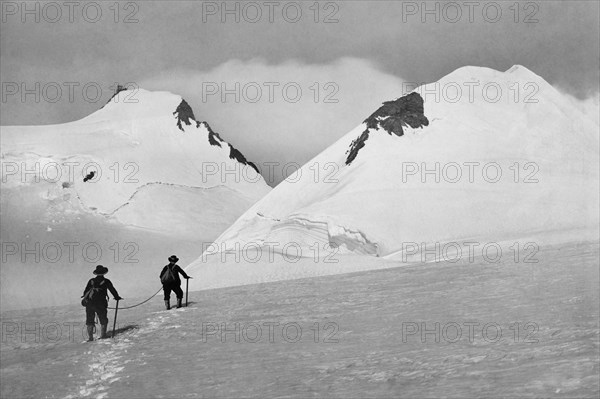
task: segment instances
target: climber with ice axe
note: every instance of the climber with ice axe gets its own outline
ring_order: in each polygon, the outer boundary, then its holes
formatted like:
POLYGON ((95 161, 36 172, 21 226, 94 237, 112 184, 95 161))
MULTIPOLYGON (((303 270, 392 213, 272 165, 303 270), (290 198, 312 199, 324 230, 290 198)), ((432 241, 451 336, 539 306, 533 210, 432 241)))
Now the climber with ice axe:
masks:
MULTIPOLYGON (((107 291, 110 291, 116 301, 118 307, 118 301, 123 299, 119 295, 110 280, 103 276, 107 273, 109 269, 99 264, 93 272, 96 277, 89 280, 84 291, 81 302, 86 308, 86 321, 88 336, 88 341, 93 341, 93 336, 95 328, 95 316, 97 315, 100 322, 101 330, 100 339, 107 338, 107 330, 108 320, 107 316, 108 300, 108 296, 107 291)), ((116 311, 115 313, 115 325, 116 323, 116 311)), ((113 327, 113 335, 114 333, 114 325, 113 327)))
MULTIPOLYGON (((179 259, 176 255, 173 255, 168 258, 169 264, 164 267, 161 272, 160 275, 161 282, 163 286, 165 307, 168 311, 170 308, 170 297, 171 291, 175 292, 177 299, 177 308, 182 307, 183 292, 181 288, 181 281, 178 274, 181 274, 187 281, 191 278, 176 264, 179 259)), ((187 305, 187 289, 188 285, 186 280, 186 307, 187 305)))

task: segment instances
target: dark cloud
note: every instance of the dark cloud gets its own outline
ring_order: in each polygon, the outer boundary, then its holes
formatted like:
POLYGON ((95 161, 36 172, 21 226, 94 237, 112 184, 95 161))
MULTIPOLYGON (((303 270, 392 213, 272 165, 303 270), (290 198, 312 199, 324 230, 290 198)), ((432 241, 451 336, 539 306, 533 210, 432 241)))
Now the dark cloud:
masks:
POLYGON ((458 8, 445 2, 371 1, 321 2, 316 24, 314 2, 300 2, 303 15, 296 24, 285 20, 294 17, 294 7, 288 7, 286 18, 282 10, 292 2, 279 2, 270 23, 266 2, 259 2, 262 14, 257 23, 245 21, 255 17, 254 9, 245 3, 227 2, 228 9, 240 8, 240 20, 236 23, 234 14, 227 14, 223 24, 219 14, 203 16, 203 7, 222 6, 223 2, 154 1, 137 3, 138 9, 125 8, 126 2, 121 3, 118 23, 114 23, 113 2, 101 2, 103 14, 99 22, 89 23, 82 18, 81 10, 75 12, 72 24, 64 14, 58 23, 34 22, 31 15, 24 24, 18 15, 2 15, 7 20, 0 25, 0 68, 3 82, 59 82, 98 82, 104 88, 103 97, 96 104, 85 101, 80 94, 72 103, 63 98, 55 103, 34 102, 30 96, 23 103, 12 98, 2 102, 2 124, 35 124, 63 122, 83 117, 96 109, 111 96, 110 86, 117 82, 136 82, 174 68, 203 71, 216 67, 232 59, 247 61, 258 57, 276 65, 291 59, 313 64, 333 62, 343 57, 371 59, 387 72, 413 82, 432 82, 463 65, 480 65, 504 71, 514 64, 522 64, 573 95, 581 98, 597 93, 599 76, 599 48, 598 1, 562 1, 528 2, 486 2, 453 2, 458 8), (137 23, 122 23, 123 19, 133 11, 137 23), (496 18, 498 7, 502 14, 496 18), (328 18, 332 23, 323 23, 328 18))

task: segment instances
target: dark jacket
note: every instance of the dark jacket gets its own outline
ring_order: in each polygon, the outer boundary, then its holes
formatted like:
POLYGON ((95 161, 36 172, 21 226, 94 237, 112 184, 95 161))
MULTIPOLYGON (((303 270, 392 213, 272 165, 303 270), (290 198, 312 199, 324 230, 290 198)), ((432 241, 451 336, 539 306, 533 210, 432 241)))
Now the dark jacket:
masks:
MULTIPOLYGON (((181 273, 185 279, 189 278, 189 276, 181 269, 179 265, 174 265, 171 269, 175 277, 175 285, 181 285, 181 281, 179 275, 179 273, 181 273)), ((170 264, 169 264, 165 266, 164 267, 159 276, 162 280, 163 275, 170 266, 170 264)))
POLYGON ((102 276, 97 276, 89 280, 84 291, 83 295, 94 286, 95 287, 100 289, 100 298, 98 302, 93 304, 93 306, 97 306, 108 307, 108 303, 107 298, 108 296, 107 291, 110 291, 114 298, 114 299, 121 298, 110 280, 105 278, 102 276))

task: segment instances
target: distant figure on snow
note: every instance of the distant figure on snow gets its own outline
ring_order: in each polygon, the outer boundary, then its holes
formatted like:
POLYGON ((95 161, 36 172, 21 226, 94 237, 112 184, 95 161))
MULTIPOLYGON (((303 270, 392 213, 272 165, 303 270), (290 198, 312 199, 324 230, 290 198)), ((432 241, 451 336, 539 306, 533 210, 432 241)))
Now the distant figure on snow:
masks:
POLYGON ((175 292, 177 299, 177 308, 181 308, 182 304, 183 292, 181 288, 181 281, 178 274, 180 274, 186 279, 192 278, 186 274, 176 263, 179 259, 176 255, 171 255, 168 259, 170 263, 163 268, 160 274, 160 277, 164 292, 164 300, 167 311, 170 309, 170 297, 171 291, 175 292))
POLYGON ((100 339, 108 338, 106 334, 108 322, 107 314, 108 302, 108 295, 107 290, 111 292, 115 300, 122 300, 110 280, 103 277, 109 269, 99 264, 92 273, 97 276, 89 280, 84 290, 82 304, 86 309, 86 321, 88 337, 88 341, 93 341, 93 335, 95 328, 95 315, 97 315, 101 326, 101 330, 100 339))

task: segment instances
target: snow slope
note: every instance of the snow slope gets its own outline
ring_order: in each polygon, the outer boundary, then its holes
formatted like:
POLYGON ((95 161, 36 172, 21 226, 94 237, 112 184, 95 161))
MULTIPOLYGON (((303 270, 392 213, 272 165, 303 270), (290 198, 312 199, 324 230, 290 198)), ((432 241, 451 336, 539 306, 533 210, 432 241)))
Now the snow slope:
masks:
POLYGON ((192 110, 181 97, 165 92, 151 92, 140 89, 119 91, 102 109, 79 121, 60 125, 16 127, 2 127, 2 161, 24 163, 16 173, 8 167, 3 169, 4 187, 9 188, 20 185, 37 183, 36 179, 46 182, 56 182, 57 191, 68 191, 78 198, 83 208, 92 209, 108 215, 131 200, 139 189, 149 184, 161 183, 187 187, 213 188, 222 185, 239 192, 238 196, 256 200, 268 192, 268 187, 252 166, 241 156, 242 162, 234 157, 237 151, 213 132, 206 122, 196 121, 192 110), (92 170, 97 173, 87 184, 82 180, 92 170), (225 170, 239 170, 238 175, 221 173, 225 170), (40 173, 26 174, 25 170, 36 170, 40 173), (61 165, 61 171, 57 172, 56 164, 61 165), (74 162, 70 168, 68 162, 74 162))
POLYGON ((2 309, 77 302, 82 287, 96 264, 105 264, 114 276, 138 274, 137 279, 127 278, 120 286, 134 295, 143 295, 157 283, 158 272, 138 275, 150 267, 161 268, 170 254, 176 253, 185 260, 201 255, 202 243, 214 240, 247 209, 270 190, 253 165, 236 149, 214 132, 206 122, 196 121, 193 111, 181 97, 167 92, 152 92, 140 89, 119 91, 106 105, 86 118, 66 124, 43 126, 1 126, 2 193, 0 197, 2 220, 2 309), (69 254, 69 243, 76 243, 74 254, 69 254), (21 289, 25 281, 30 286, 30 291, 21 289), (91 245, 89 256, 81 249, 91 245), (63 250, 57 256, 53 248, 63 250))
POLYGON ((515 263, 508 259, 497 264, 483 262, 417 265, 383 270, 189 293, 190 307, 165 311, 160 297, 134 309, 118 311, 116 338, 86 344, 83 308, 74 306, 2 313, 3 335, 0 367, 1 397, 12 398, 220 398, 257 397, 317 398, 476 397, 597 398, 599 394, 598 365, 599 279, 597 242, 579 242, 539 248, 538 263, 515 263))
MULTIPOLYGON (((365 121, 305 165, 248 210, 208 248, 203 257, 189 266, 189 273, 211 274, 207 287, 244 283, 237 273, 253 273, 249 269, 266 269, 261 277, 256 273, 246 282, 264 281, 288 278, 296 265, 281 261, 280 254, 310 258, 324 256, 354 254, 392 258, 422 252, 439 244, 472 242, 483 243, 494 242, 507 243, 518 238, 547 236, 553 232, 581 234, 597 238, 598 212, 598 122, 536 74, 521 66, 515 66, 505 72, 476 67, 463 67, 436 82, 416 88, 414 93, 385 104, 365 121), (245 251, 276 253, 271 261, 249 262, 245 251), (240 261, 222 262, 223 254, 241 253, 240 261)), ((312 264, 300 274, 313 275, 339 272, 339 265, 312 264)))

